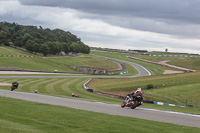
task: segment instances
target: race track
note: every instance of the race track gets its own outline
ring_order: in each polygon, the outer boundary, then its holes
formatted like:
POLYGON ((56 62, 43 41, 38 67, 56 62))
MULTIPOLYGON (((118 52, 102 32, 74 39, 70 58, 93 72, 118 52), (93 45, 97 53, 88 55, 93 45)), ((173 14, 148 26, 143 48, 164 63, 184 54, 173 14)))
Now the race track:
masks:
MULTIPOLYGON (((93 102, 75 99, 57 97, 37 94, 31 93, 20 92, 4 90, 0 90, 0 96, 8 97, 13 98, 19 99, 36 102, 48 104, 63 106, 79 109, 91 111, 105 113, 113 115, 127 116, 130 117, 139 118, 148 120, 152 120, 162 122, 164 122, 187 126, 196 127, 200 128, 200 115, 195 115, 180 113, 175 112, 163 111, 151 109, 141 108, 137 108, 133 110, 129 108, 121 108, 120 105, 102 103, 98 102, 93 102)), ((138 70, 138 74, 137 75, 129 76, 98 76, 76 76, 78 75, 70 76, 0 76, 0 78, 76 78, 74 77, 81 78, 112 78, 129 78, 133 77, 150 76, 151 74, 150 72, 143 67, 135 63, 130 62, 111 58, 108 58, 113 60, 130 64, 138 70)))
POLYGON ((148 120, 152 120, 162 122, 170 123, 200 128, 200 115, 195 115, 180 113, 175 112, 163 111, 151 109, 141 108, 137 108, 133 110, 129 108, 121 108, 120 105, 102 103, 98 102, 93 102, 75 99, 57 97, 37 94, 31 93, 19 92, 4 90, 0 90, 0 96, 8 97, 13 98, 19 99, 36 102, 48 104, 63 106, 79 109, 91 111, 105 113, 113 115, 127 116, 130 117, 139 118, 148 120))

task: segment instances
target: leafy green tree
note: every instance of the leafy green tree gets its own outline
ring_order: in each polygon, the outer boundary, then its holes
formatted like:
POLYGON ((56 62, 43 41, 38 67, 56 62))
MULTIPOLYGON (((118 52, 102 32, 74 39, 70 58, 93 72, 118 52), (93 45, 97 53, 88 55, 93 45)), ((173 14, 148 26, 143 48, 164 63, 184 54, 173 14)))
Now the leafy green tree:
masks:
POLYGON ((40 26, 41 27, 33 26, 27 26, 19 25, 16 23, 0 22, 0 44, 7 45, 14 45, 19 47, 23 47, 30 51, 37 52, 41 52, 41 50, 44 55, 50 54, 54 54, 61 53, 59 52, 63 51, 66 53, 72 52, 75 53, 83 52, 81 53, 90 53, 90 51, 89 47, 82 42, 80 41, 82 40, 68 31, 67 32, 60 29, 51 30, 50 28, 45 29, 40 26), (47 44, 44 46, 42 45, 47 44))
POLYGON ((25 46, 26 42, 29 40, 33 40, 33 38, 29 33, 25 33, 25 34, 22 38, 21 44, 22 42, 22 44, 20 45, 25 46))
POLYGON ((22 46, 22 41, 21 43, 22 39, 22 36, 18 36, 18 38, 17 36, 14 42, 14 45, 16 46, 20 46, 18 47, 22 46))
POLYGON ((46 43, 45 43, 41 45, 39 49, 39 53, 40 52, 45 56, 50 53, 50 49, 46 43))
POLYGON ((33 49, 35 42, 31 40, 28 40, 25 45, 25 48, 30 51, 33 52, 33 49))
POLYGON ((39 48, 41 47, 41 44, 40 44, 36 42, 35 42, 32 48, 33 52, 39 52, 39 48))
POLYGON ((55 42, 55 44, 57 48, 57 53, 61 53, 59 52, 64 51, 63 43, 61 42, 55 42))
POLYGON ((75 54, 80 52, 80 48, 77 43, 72 43, 70 46, 70 52, 75 53, 75 54))
POLYGON ((57 49, 54 42, 49 42, 51 41, 45 43, 48 45, 48 46, 50 50, 50 54, 54 54, 55 55, 57 51, 57 49))
POLYGON ((63 47, 64 51, 66 54, 70 52, 70 48, 68 44, 67 43, 63 43, 63 47))

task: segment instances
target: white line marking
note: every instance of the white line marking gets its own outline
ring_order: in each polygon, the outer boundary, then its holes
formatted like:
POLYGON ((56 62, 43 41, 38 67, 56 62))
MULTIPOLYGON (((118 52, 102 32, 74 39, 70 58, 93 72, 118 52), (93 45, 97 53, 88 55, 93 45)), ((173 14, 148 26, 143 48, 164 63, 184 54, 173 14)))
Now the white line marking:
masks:
POLYGON ((186 115, 189 116, 200 117, 200 115, 194 114, 184 113, 171 111, 167 111, 154 109, 144 108, 138 107, 138 109, 148 110, 153 111, 162 112, 174 114, 186 115))

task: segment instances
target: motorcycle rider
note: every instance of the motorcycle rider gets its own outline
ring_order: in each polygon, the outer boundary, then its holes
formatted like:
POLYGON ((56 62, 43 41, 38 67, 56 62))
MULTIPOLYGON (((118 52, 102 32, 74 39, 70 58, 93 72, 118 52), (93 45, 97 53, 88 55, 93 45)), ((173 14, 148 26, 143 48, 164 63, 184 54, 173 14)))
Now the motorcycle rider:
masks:
MULTIPOLYGON (((134 96, 141 96, 142 98, 143 94, 142 90, 143 89, 139 88, 131 94, 134 96)), ((143 101, 143 98, 142 99, 143 101)))
POLYGON ((15 82, 13 82, 11 87, 11 91, 13 91, 13 90, 18 88, 19 84, 16 80, 15 82))
MULTIPOLYGON (((130 98, 140 96, 140 98, 143 102, 143 93, 141 88, 139 88, 132 93, 127 95, 127 98, 129 95, 130 98)), ((128 103, 130 101, 129 99, 128 103)), ((142 104, 142 103, 141 102, 141 104, 142 104)))

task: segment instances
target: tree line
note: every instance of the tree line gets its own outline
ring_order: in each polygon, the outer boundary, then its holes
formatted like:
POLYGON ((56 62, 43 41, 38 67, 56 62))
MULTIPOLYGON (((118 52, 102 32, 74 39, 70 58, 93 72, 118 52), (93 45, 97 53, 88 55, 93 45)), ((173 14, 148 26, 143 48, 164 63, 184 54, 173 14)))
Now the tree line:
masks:
POLYGON ((90 52, 90 48, 81 41, 82 40, 68 31, 67 32, 60 29, 56 29, 52 30, 48 28, 43 29, 40 25, 40 27, 34 26, 26 26, 20 25, 16 23, 2 22, 0 22, 0 45, 13 46, 21 47, 31 52, 37 52, 41 53, 46 56, 46 55, 51 54, 55 55, 61 52, 65 52, 66 54, 70 52, 75 53, 84 53, 89 54, 90 52))

